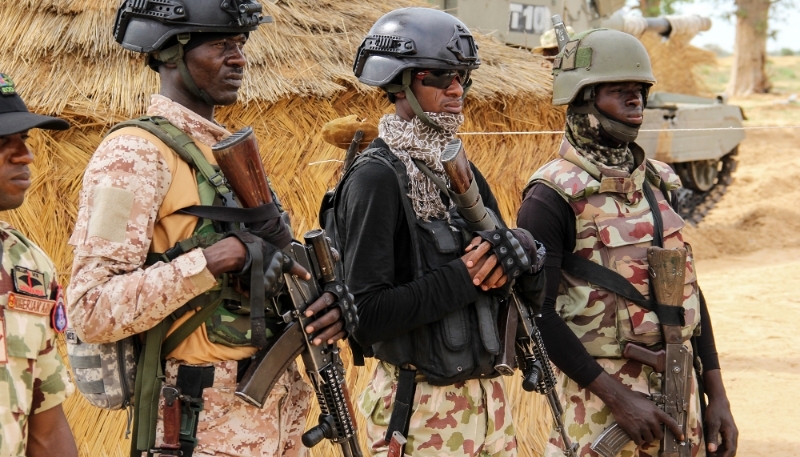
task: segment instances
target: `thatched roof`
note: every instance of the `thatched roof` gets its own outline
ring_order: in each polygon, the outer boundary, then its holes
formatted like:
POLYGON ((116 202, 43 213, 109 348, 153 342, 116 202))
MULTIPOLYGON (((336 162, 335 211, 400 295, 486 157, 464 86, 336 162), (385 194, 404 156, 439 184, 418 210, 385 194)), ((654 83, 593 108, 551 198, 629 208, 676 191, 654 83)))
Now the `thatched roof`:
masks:
MULTIPOLYGON (((0 6, 0 46, 4 71, 18 77, 21 88, 37 88, 25 91, 28 103, 40 110, 57 113, 67 109, 88 113, 134 116, 141 112, 149 94, 156 90, 156 73, 143 70, 143 55, 125 51, 113 41, 112 30, 116 1, 71 1, 45 0, 39 3, 28 0, 19 3, 6 1, 0 6)), ((249 64, 240 98, 244 104, 255 102, 274 103, 291 96, 330 98, 347 90, 370 91, 368 87, 357 83, 352 73, 352 64, 355 52, 366 32, 379 16, 395 8, 425 4, 419 1, 401 0, 384 2, 326 0, 318 1, 264 1, 265 12, 273 16, 275 23, 263 26, 252 34, 246 48, 249 64)), ((525 52, 509 48, 484 36, 479 38, 481 56, 484 64, 476 75, 471 97, 477 100, 523 97, 546 99, 549 95, 549 68, 542 59, 532 58, 525 52)))
MULTIPOLYGON (((157 75, 145 67, 143 57, 123 50, 111 39, 116 0, 0 0, 0 71, 13 76, 30 110, 64 116, 73 122, 73 128, 65 132, 34 131, 30 143, 36 154, 34 183, 22 208, 0 216, 16 225, 51 254, 67 284, 72 255, 67 240, 74 224, 83 169, 107 128, 115 122, 142 114, 157 86, 157 75)), ((219 110, 216 118, 233 131, 250 124, 254 127, 268 174, 292 215, 296 234, 317 225, 316 213, 322 193, 336 181, 340 165, 327 159, 341 159, 344 152, 323 142, 318 132, 328 120, 351 114, 376 122, 380 115, 391 108, 381 92, 358 83, 352 74, 351 64, 358 45, 374 21, 389 10, 404 6, 429 6, 422 1, 402 0, 383 2, 356 0, 281 0, 275 3, 261 1, 276 23, 258 28, 245 47, 249 62, 239 104, 219 110)), ((483 64, 474 74, 475 83, 465 106, 468 120, 461 131, 510 131, 559 130, 563 125, 563 112, 550 105, 551 81, 549 65, 544 59, 499 43, 486 36, 476 35, 483 64)), ((464 136, 468 153, 493 186, 505 218, 513 223, 521 188, 532 172, 552 155, 560 138, 556 135, 464 136)), ((64 407, 83 456, 123 455, 128 442, 120 440, 125 418, 124 412, 106 413, 89 406, 76 393, 64 407)), ((515 396, 515 416, 519 419, 521 455, 529 455, 543 445, 544 424, 549 425, 541 396, 515 396)), ((351 370, 347 378, 355 394, 361 391, 369 375, 365 370, 351 370)), ((512 391, 520 392, 518 379, 514 378, 512 391)), ((316 456, 334 454, 321 449, 316 456)))

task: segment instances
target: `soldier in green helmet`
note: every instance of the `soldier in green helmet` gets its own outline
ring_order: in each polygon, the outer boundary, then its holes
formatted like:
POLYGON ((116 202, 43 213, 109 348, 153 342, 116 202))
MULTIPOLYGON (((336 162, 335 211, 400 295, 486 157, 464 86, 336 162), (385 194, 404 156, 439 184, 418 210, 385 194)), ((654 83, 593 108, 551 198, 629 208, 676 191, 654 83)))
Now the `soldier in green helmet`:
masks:
MULTIPOLYGON (((0 456, 16 456, 39 457, 51 456, 78 457, 77 449, 61 404, 74 389, 56 345, 56 334, 63 332, 66 326, 66 311, 54 264, 42 250, 8 223, 0 221, 0 352, 0 456)), ((33 153, 26 143, 30 129, 66 130, 70 125, 62 119, 30 113, 17 92, 15 84, 8 75, 0 73, 0 211, 13 210, 22 205, 32 177, 29 167, 33 161, 33 153)))
MULTIPOLYGON (((635 37, 615 30, 597 29, 573 36, 554 59, 554 105, 567 105, 565 135, 558 158, 543 166, 530 178, 518 216, 518 223, 546 246, 547 293, 541 316, 537 321, 552 361, 565 374, 559 396, 565 404, 563 421, 572 440, 578 444, 577 455, 599 456, 592 443, 615 421, 633 441, 621 449, 621 456, 659 456, 659 441, 667 430, 685 442, 685 455, 734 456, 738 435, 723 384, 708 310, 698 286, 691 249, 681 234, 684 222, 672 207, 680 180, 667 164, 647 159, 636 141, 649 88, 655 83, 646 49, 635 37), (679 325, 686 347, 691 338, 697 372, 685 376, 690 392, 685 430, 646 396, 660 393, 661 381, 651 367, 636 360, 625 351, 630 345, 656 352, 663 347, 660 324, 679 325), (647 300, 631 299, 630 286, 643 297, 650 297, 647 252, 648 246, 688 250, 680 323, 668 324, 647 300), (628 285, 622 290, 611 285, 609 277, 628 285), (708 403, 703 417, 700 399, 707 395, 708 403)), ((560 435, 554 430, 545 452, 546 456, 562 456, 560 435)))

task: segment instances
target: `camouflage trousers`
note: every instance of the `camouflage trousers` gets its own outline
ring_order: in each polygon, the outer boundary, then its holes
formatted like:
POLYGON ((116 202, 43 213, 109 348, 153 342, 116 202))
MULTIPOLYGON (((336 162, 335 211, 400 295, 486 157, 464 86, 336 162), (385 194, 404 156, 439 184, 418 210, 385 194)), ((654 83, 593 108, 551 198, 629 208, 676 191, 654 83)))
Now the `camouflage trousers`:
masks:
MULTIPOLYGON (((405 453, 416 457, 438 456, 501 457, 516 457, 517 445, 511 415, 511 406, 507 404, 503 377, 493 379, 470 380, 447 386, 433 386, 425 382, 417 382, 405 453)), ((392 411, 397 384, 398 369, 390 364, 381 361, 376 367, 371 380, 366 389, 359 397, 359 410, 367 419, 367 439, 370 452, 372 456, 387 456, 388 446, 385 437, 392 411)))
MULTIPOLYGON (((308 453, 300 440, 309 410, 309 402, 312 392, 311 388, 302 378, 294 361, 279 379, 267 399, 262 409, 258 409, 235 396, 237 361, 214 362, 214 379, 212 387, 203 390, 203 409, 199 416, 196 437, 198 441, 193 453, 194 457, 216 456, 235 457, 271 457, 275 456, 292 457, 304 456, 308 453)), ((170 359, 167 363, 165 375, 167 384, 175 384, 179 364, 170 359)), ((156 444, 161 444, 163 437, 163 424, 160 407, 156 435, 156 444)))
MULTIPOLYGON (((610 411, 599 398, 567 377, 560 373, 559 399, 564 407, 564 414, 562 420, 573 443, 578 442, 577 456, 586 457, 596 457, 599 455, 590 449, 590 445, 607 426, 611 425, 614 419, 610 411)), ((660 378, 653 376, 651 383, 648 379, 651 368, 633 360, 597 358, 596 361, 614 378, 635 391, 646 394, 660 392, 660 378), (648 393, 648 383, 651 389, 648 393)), ((706 456, 702 430, 702 421, 698 420, 699 416, 700 402, 697 392, 697 378, 692 375, 692 396, 689 407, 688 434, 692 444, 691 457, 702 457, 706 456)), ((659 442, 655 441, 638 447, 631 441, 620 452, 619 457, 635 457, 658 456, 659 442)), ((563 457, 563 442, 558 431, 554 428, 551 432, 549 441, 544 452, 544 457, 563 457)))

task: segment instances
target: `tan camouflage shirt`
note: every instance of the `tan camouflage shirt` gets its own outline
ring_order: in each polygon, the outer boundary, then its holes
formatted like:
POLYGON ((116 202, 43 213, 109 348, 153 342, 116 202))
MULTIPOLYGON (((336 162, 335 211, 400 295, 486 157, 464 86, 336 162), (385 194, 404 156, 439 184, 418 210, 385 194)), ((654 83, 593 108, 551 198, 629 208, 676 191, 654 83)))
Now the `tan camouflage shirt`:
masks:
POLYGON ((0 457, 25 456, 28 436, 28 416, 53 408, 61 403, 75 390, 56 346, 56 334, 51 326, 52 299, 57 285, 55 281, 56 272, 52 262, 39 248, 4 222, 0 221, 0 243, 2 247, 2 259, 0 263, 0 457), (34 293, 27 294, 18 290, 28 284, 34 293))
MULTIPOLYGON (((69 243, 75 247, 71 283, 67 295, 70 320, 79 337, 88 342, 112 342, 150 329, 188 301, 213 287, 217 282, 206 267, 206 260, 201 250, 195 249, 168 263, 161 262, 146 268, 142 268, 151 245, 160 208, 173 180, 169 166, 156 145, 144 138, 131 135, 119 135, 102 141, 88 165, 84 177, 75 229, 69 243)), ((163 116, 198 142, 212 145, 230 134, 224 128, 203 118, 182 106, 160 95, 153 95, 147 114, 163 116)))

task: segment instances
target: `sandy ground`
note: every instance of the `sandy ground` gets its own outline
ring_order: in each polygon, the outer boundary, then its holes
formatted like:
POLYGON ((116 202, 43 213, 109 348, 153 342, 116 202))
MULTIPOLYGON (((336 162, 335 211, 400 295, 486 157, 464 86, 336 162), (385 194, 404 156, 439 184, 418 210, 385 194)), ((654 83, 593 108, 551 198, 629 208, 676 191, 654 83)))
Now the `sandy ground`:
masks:
POLYGON ((800 418, 797 395, 800 384, 800 285, 800 168, 796 165, 800 155, 800 129, 748 131, 746 140, 741 144, 735 182, 728 193, 698 228, 689 230, 689 238, 699 259, 697 266, 700 282, 709 304, 724 378, 735 419, 740 431, 738 456, 800 455, 800 435, 796 431, 800 418))

